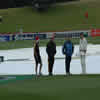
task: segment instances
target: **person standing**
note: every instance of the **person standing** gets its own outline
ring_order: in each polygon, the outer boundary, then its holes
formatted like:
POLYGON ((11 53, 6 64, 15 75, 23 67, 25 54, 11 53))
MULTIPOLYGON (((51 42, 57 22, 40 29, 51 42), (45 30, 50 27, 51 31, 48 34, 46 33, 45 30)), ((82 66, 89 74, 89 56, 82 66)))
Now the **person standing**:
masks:
POLYGON ((83 33, 81 33, 80 36, 80 44, 79 49, 80 53, 80 57, 82 70, 82 74, 86 74, 86 58, 87 46, 87 42, 86 38, 85 38, 83 33))
POLYGON ((54 57, 56 53, 56 43, 54 42, 54 38, 53 36, 47 44, 46 49, 46 50, 48 57, 48 68, 49 76, 52 76, 53 75, 52 70, 53 72, 53 67, 55 58, 54 57))
POLYGON ((70 71, 70 65, 72 57, 72 55, 74 51, 74 46, 72 42, 71 41, 72 35, 69 35, 62 48, 62 52, 65 56, 65 65, 66 71, 66 75, 70 75, 71 74, 70 71))
POLYGON ((41 71, 42 69, 42 62, 40 54, 39 45, 39 38, 38 35, 35 39, 34 50, 34 57, 36 65, 35 70, 36 76, 38 75, 37 71, 38 69, 38 64, 40 64, 39 73, 39 75, 42 75, 41 71))

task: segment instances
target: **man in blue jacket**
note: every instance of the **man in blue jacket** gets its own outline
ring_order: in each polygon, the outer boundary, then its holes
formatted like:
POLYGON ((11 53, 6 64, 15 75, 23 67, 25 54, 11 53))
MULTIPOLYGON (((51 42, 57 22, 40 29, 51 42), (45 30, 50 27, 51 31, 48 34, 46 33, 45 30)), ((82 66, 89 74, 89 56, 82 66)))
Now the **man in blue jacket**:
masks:
POLYGON ((72 35, 68 35, 68 37, 63 46, 62 51, 65 56, 65 61, 66 71, 66 75, 70 75, 70 64, 72 57, 72 55, 74 51, 74 46, 72 42, 71 41, 72 35))

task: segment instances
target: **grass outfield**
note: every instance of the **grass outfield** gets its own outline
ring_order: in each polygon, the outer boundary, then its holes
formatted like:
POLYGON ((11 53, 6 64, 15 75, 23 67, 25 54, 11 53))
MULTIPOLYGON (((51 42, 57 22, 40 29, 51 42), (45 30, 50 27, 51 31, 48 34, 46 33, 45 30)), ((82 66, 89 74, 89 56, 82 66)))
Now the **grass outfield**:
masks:
POLYGON ((100 20, 100 12, 99 14, 100 8, 100 3, 97 1, 93 2, 89 2, 77 4, 72 4, 61 6, 59 6, 52 8, 49 9, 48 12, 40 13, 37 12, 30 7, 20 8, 13 8, 6 10, 0 10, 0 16, 3 16, 3 22, 4 23, 0 24, 0 32, 15 32, 16 30, 16 24, 22 24, 24 27, 24 32, 32 32, 49 31, 57 31, 68 30, 85 29, 95 28, 99 28, 100 20), (84 14, 88 9, 89 15, 89 19, 88 24, 90 25, 85 24, 84 14), (82 25, 79 25, 80 24, 82 25), (92 25, 93 24, 95 25, 92 25))
POLYGON ((16 80, 3 83, 4 84, 0 84, 0 99, 3 100, 99 100, 100 98, 100 75, 91 75, 81 76, 76 75, 74 76, 68 76, 70 77, 62 76, 45 77, 41 77, 37 79, 34 76, 33 79, 16 80))

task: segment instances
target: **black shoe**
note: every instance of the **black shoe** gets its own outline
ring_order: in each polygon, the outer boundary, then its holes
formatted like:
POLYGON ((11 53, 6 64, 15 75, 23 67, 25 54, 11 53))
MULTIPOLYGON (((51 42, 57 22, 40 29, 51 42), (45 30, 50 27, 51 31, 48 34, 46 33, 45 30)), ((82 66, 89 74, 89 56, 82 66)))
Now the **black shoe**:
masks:
POLYGON ((65 74, 68 76, 70 76, 73 75, 69 72, 65 74))
POLYGON ((43 76, 43 75, 40 71, 39 76, 43 76))
POLYGON ((53 76, 53 74, 51 73, 49 73, 49 76, 53 76))

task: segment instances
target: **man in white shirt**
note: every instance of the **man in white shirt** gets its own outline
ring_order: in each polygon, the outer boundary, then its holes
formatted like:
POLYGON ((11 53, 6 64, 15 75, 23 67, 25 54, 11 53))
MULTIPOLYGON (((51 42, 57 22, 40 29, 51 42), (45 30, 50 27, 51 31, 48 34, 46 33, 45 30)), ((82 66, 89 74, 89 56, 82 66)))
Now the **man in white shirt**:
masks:
POLYGON ((79 45, 80 54, 81 64, 82 70, 82 74, 86 74, 86 58, 87 46, 87 42, 86 38, 85 38, 83 33, 81 33, 80 36, 80 47, 79 45))

